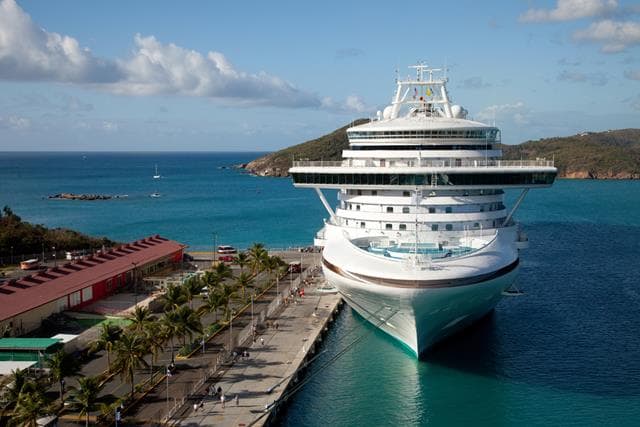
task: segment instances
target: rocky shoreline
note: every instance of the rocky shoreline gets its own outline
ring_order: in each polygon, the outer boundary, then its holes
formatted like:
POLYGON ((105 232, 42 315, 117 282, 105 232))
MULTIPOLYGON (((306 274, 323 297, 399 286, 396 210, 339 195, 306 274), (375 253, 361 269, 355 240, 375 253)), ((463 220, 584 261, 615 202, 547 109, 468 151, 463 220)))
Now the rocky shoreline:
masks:
POLYGON ((81 200, 85 201, 104 200, 108 200, 114 198, 116 199, 121 198, 126 198, 126 195, 117 195, 113 196, 109 195, 91 194, 85 194, 63 193, 53 195, 49 195, 47 199, 58 200, 81 200))

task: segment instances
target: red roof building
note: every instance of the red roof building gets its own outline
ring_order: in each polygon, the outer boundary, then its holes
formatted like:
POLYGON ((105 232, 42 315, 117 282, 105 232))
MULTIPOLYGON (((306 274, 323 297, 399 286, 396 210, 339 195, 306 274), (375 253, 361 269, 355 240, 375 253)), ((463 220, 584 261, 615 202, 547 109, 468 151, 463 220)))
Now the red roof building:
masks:
POLYGON ((126 285, 132 283, 138 277, 181 262, 185 245, 157 235, 132 242, 107 251, 103 251, 26 276, 18 280, 12 280, 0 285, 0 327, 8 326, 13 335, 21 335, 39 327, 42 321, 52 314, 71 309, 77 309, 110 295, 126 285))

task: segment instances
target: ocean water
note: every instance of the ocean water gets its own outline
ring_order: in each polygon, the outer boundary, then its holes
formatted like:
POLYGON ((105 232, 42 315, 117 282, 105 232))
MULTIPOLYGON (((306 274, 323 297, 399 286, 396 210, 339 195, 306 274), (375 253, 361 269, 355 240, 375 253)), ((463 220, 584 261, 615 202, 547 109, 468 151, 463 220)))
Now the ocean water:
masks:
MULTIPOLYGON (((522 253, 519 286, 526 295, 503 299, 491 316, 439 345, 422 360, 416 360, 404 348, 345 307, 326 338, 321 354, 309 369, 302 387, 293 395, 278 421, 282 426, 379 426, 394 425, 441 426, 601 425, 634 426, 640 422, 640 182, 559 180, 549 189, 531 191, 516 215, 529 235, 531 247, 522 253)), ((245 247, 258 240, 272 247, 310 244, 326 213, 312 190, 294 189, 289 179, 257 178, 226 167, 253 159, 257 153, 210 153, 132 154, 80 153, 46 154, 0 153, 0 206, 8 205, 26 220, 53 226, 72 227, 81 231, 124 241, 158 233, 189 244, 192 248, 210 250, 215 232, 218 242, 245 247), (125 199, 89 202, 48 200, 45 196, 59 192, 129 194, 125 199), (163 179, 152 180, 156 162, 163 179), (154 200, 148 195, 157 190, 163 196, 154 200)), ((518 193, 510 191, 506 200, 511 206, 518 193)), ((335 195, 327 191, 328 200, 335 200, 335 195)))

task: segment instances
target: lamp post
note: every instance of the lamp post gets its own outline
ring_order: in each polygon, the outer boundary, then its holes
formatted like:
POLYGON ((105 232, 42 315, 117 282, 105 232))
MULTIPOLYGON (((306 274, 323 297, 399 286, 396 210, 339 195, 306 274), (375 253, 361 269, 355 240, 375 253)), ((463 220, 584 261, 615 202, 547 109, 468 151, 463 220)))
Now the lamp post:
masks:
POLYGON ((166 369, 166 408, 168 411, 169 401, 169 378, 172 376, 170 366, 167 366, 166 369))
POLYGON ((55 246, 52 247, 53 253, 54 263, 54 267, 57 267, 56 250, 55 246))
POLYGON ((13 254, 13 246, 10 247, 11 252, 11 256, 10 259, 12 265, 14 261, 13 254))
POLYGON ((121 408, 122 404, 118 406, 117 406, 115 410, 115 426, 118 427, 118 423, 121 419, 121 408))
POLYGON ((45 260, 45 256, 44 243, 42 243, 42 261, 44 264, 45 260))

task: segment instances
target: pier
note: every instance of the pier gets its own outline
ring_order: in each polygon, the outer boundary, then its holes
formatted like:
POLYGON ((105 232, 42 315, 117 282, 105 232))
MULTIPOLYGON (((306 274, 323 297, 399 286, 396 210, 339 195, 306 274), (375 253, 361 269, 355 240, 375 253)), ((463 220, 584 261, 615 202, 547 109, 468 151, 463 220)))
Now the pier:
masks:
POLYGON ((310 284, 304 287, 305 296, 296 298, 296 301, 282 302, 282 309, 269 318, 269 326, 260 333, 244 347, 248 353, 248 358, 239 352, 230 366, 221 366, 218 374, 202 384, 200 392, 191 397, 191 404, 182 406, 182 412, 174 414, 173 425, 229 426, 261 426, 267 424, 276 414, 280 406, 281 398, 291 383, 296 381, 300 370, 315 356, 317 344, 340 306, 341 298, 337 293, 324 293, 319 290, 325 279, 321 276, 310 280, 310 284), (224 408, 219 394, 212 395, 209 391, 220 387, 225 397, 224 408))

